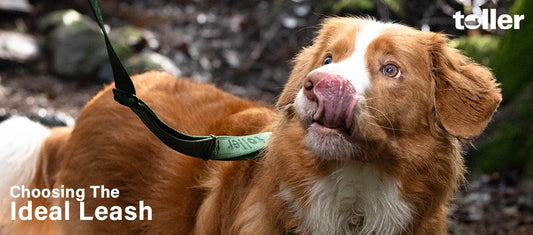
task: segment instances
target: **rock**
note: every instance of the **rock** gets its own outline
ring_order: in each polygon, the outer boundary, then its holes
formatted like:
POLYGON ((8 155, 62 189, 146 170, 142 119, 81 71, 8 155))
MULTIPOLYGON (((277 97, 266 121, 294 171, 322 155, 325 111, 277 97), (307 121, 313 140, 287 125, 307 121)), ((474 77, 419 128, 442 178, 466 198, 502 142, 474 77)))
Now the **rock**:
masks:
POLYGON ((127 25, 111 30, 113 31, 109 32, 109 38, 114 38, 116 42, 132 47, 134 47, 142 42, 142 38, 143 34, 142 29, 139 28, 134 26, 128 25, 127 25))
POLYGON ((160 45, 160 44, 155 35, 151 32, 147 30, 143 30, 142 33, 142 38, 147 47, 153 50, 159 49, 160 45))
POLYGON ((511 206, 503 207, 502 210, 501 210, 504 215, 509 216, 515 216, 518 212, 518 207, 515 205, 511 206))
POLYGON ((182 73, 178 67, 174 63, 171 59, 155 52, 151 52, 147 51, 139 54, 134 55, 124 61, 124 65, 129 74, 132 75, 153 70, 165 71, 177 77, 181 77, 182 73))
POLYGON ((53 57, 53 70, 60 75, 71 77, 75 77, 81 74, 88 74, 92 72, 106 60, 107 54, 102 36, 98 31, 98 29, 93 27, 92 22, 84 21, 78 21, 67 25, 61 26, 54 30, 48 37, 49 47, 51 49, 53 57))
POLYGON ((75 119, 69 115, 61 112, 59 112, 52 114, 46 114, 46 112, 43 114, 40 113, 28 115, 28 118, 32 120, 40 123, 44 125, 49 127, 64 126, 73 126, 75 123, 75 119))
POLYGON ((12 31, 8 31, 0 30, 0 60, 13 61, 13 62, 24 63, 30 62, 37 58, 40 54, 40 49, 37 40, 33 36, 29 34, 25 34, 12 31))
POLYGON ((231 68, 239 68, 241 64, 241 60, 239 57, 240 53, 235 50, 229 49, 223 51, 223 55, 227 62, 231 68))
MULTIPOLYGON (((47 45, 52 55, 53 60, 52 63, 53 71, 58 74, 70 78, 77 78, 84 75, 96 73, 98 69, 108 63, 108 58, 102 32, 92 19, 73 10, 61 10, 45 15, 42 19, 39 25, 39 29, 44 31, 51 30, 47 37, 47 45)), ((119 41, 113 41, 113 46, 119 57, 124 58, 130 53, 130 49, 119 41)))
POLYGON ((0 10, 3 11, 21 13, 32 13, 33 11, 33 6, 26 0, 0 0, 0 10))
POLYGON ((134 49, 140 50, 147 47, 153 50, 157 49, 159 46, 159 42, 153 33, 145 29, 144 29, 130 25, 126 25, 112 30, 109 34, 110 39, 122 45, 125 45, 131 48, 136 48, 134 49))
POLYGON ((300 25, 297 18, 292 16, 283 16, 282 18, 282 22, 283 26, 289 29, 293 29, 300 25))
POLYGON ((65 25, 71 24, 71 23, 80 21, 84 16, 78 12, 74 10, 70 9, 64 10, 59 10, 48 13, 42 17, 37 21, 37 29, 42 32, 47 31, 60 26, 65 25))
POLYGON ((299 17, 304 17, 308 15, 311 11, 312 10, 310 5, 297 5, 295 6, 294 7, 294 13, 299 17))

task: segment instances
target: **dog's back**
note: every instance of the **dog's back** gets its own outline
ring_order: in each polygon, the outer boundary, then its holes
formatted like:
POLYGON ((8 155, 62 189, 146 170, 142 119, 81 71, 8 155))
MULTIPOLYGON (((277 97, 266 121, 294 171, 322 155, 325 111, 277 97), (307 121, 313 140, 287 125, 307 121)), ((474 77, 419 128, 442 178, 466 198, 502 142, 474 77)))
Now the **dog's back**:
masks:
MULTIPOLYGON (((1 227, 7 234, 34 233, 55 233, 63 231, 79 234, 103 234, 121 232, 128 234, 141 232, 160 233, 191 231, 195 223, 195 215, 205 195, 199 181, 207 176, 209 163, 202 160, 184 156, 167 147, 154 136, 133 112, 115 102, 112 97, 111 87, 107 87, 87 104, 73 128, 61 128, 49 129, 24 118, 9 119, 2 124, 2 143, 14 150, 5 153, 1 160, 10 164, 4 164, 2 174, 9 182, 2 184, 2 205, 3 211, 1 227), (93 220, 80 222, 80 202, 74 198, 44 199, 15 199, 10 195, 10 187, 21 185, 30 188, 60 188, 85 189, 84 207, 85 213, 90 214, 99 206, 138 206, 140 201, 151 207, 153 214, 151 220, 138 218, 134 221, 103 221, 93 220), (69 202, 70 220, 61 219, 59 228, 53 221, 11 221, 11 202, 16 202, 16 208, 26 204, 28 200, 32 201, 33 208, 41 205, 46 207, 59 206, 65 211, 65 201, 69 202), (93 198, 91 186, 100 186, 119 189, 119 198, 93 198), (20 133, 21 138, 12 137, 13 133, 20 133)), ((138 95, 169 125, 192 135, 241 135, 257 133, 274 123, 276 118, 273 111, 255 102, 241 99, 207 84, 201 84, 185 79, 177 79, 165 73, 151 72, 134 77, 138 95)))

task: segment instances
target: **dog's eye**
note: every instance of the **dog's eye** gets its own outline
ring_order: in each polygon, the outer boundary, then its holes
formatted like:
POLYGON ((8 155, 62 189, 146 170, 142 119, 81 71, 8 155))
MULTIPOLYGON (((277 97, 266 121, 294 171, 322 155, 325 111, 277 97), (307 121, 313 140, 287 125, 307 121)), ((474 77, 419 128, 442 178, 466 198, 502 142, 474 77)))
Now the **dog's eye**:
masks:
POLYGON ((382 74, 388 77, 393 78, 398 78, 401 76, 401 72, 397 65, 391 64, 386 64, 388 65, 383 66, 381 70, 382 74))
POLYGON ((329 55, 324 59, 323 64, 324 65, 331 64, 332 62, 332 57, 333 56, 329 55))

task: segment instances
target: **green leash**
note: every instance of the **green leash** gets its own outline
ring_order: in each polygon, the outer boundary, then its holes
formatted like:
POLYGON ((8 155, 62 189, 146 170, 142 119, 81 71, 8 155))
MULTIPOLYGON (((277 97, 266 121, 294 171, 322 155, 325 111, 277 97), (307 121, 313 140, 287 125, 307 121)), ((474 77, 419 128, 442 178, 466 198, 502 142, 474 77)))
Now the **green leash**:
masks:
POLYGON ((130 108, 143 122, 150 130, 154 134, 164 143, 171 148, 179 152, 187 155, 205 160, 247 160, 262 157, 260 153, 266 144, 271 133, 269 132, 245 136, 193 136, 182 133, 172 128, 159 119, 149 106, 136 96, 135 88, 130 77, 113 49, 104 27, 102 16, 98 0, 89 0, 92 10, 103 33, 110 62, 112 67, 115 83, 115 87, 113 90, 114 98, 117 102, 130 108))

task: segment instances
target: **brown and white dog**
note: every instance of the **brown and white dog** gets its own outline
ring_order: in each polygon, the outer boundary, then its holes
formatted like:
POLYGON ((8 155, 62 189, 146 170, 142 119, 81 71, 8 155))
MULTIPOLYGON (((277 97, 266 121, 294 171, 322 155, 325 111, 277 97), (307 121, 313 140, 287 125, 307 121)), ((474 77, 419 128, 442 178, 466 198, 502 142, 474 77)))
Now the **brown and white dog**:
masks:
MULTIPOLYGON (((21 118, 6 120, 0 127, 1 142, 2 208, 3 215, 0 229, 7 234, 47 233, 54 234, 282 234, 446 234, 447 206, 464 173, 460 144, 479 135, 486 126, 501 101, 500 90, 490 71, 448 47, 446 37, 439 33, 423 32, 405 26, 359 18, 332 18, 325 20, 312 45, 303 49, 294 60, 294 68, 274 110, 256 102, 235 97, 210 85, 172 77, 166 73, 150 72, 133 77, 138 96, 151 106, 162 120, 178 130, 195 135, 243 135, 269 131, 273 133, 261 159, 235 162, 202 161, 173 151, 158 140, 129 109, 117 104, 112 97, 111 87, 107 87, 86 105, 73 128, 48 129, 21 118), (70 220, 12 221, 9 215, 11 201, 23 206, 28 199, 12 199, 9 192, 12 185, 24 185, 29 188, 84 188, 88 190, 91 184, 120 189, 119 198, 84 198, 86 211, 93 211, 98 206, 129 206, 142 201, 153 210, 153 220, 79 221, 79 210, 70 209, 70 220)), ((33 206, 64 206, 65 198, 51 199, 33 199, 33 206)), ((81 203, 70 199, 70 207, 75 208, 81 203)))

